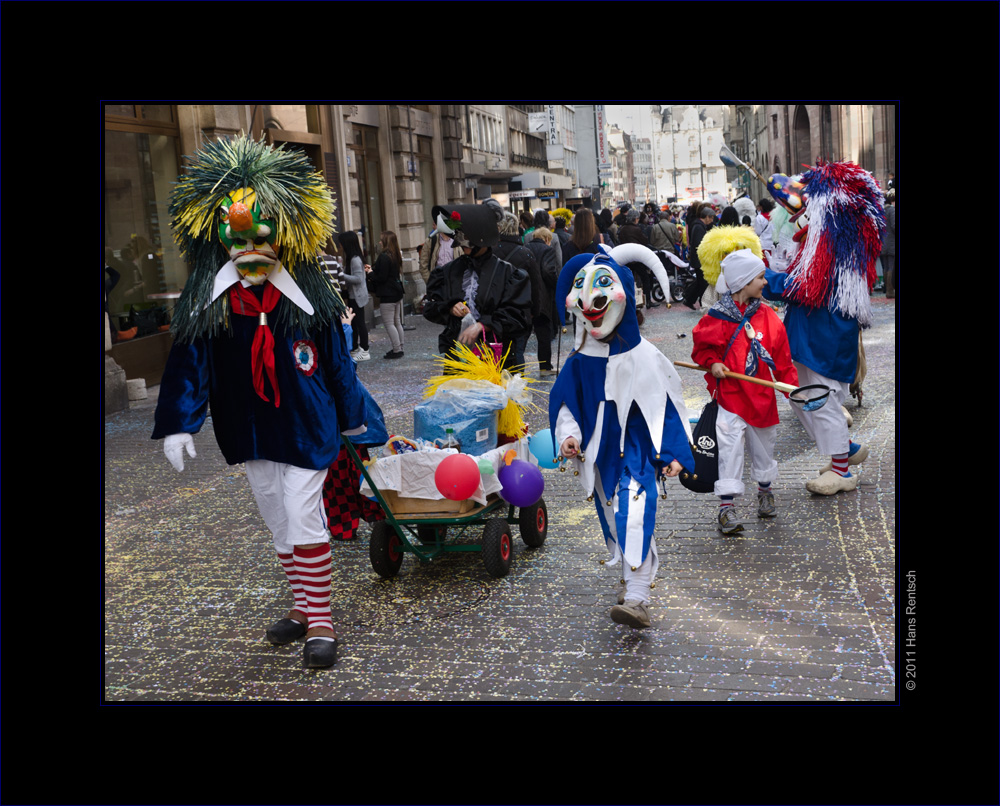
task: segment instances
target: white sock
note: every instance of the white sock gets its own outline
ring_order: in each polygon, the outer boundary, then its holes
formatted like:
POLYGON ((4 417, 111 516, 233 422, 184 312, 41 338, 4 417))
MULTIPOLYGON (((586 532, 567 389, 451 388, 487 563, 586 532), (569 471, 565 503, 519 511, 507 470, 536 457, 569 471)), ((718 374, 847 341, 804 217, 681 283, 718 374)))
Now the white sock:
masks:
POLYGON ((650 595, 650 590, 653 574, 652 552, 650 552, 643 563, 634 571, 626 565, 623 575, 626 581, 625 600, 630 601, 648 602, 650 595))

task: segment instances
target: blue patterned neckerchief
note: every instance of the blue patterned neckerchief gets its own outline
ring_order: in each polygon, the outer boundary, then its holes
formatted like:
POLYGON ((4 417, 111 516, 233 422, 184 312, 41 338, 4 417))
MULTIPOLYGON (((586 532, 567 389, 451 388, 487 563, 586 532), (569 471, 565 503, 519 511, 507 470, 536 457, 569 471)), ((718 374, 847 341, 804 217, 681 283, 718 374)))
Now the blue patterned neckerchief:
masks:
POLYGON ((756 377, 761 360, 770 368, 772 375, 776 368, 772 357, 756 336, 750 320, 760 307, 762 301, 758 298, 754 298, 748 301, 745 312, 741 314, 730 292, 726 293, 711 307, 708 314, 716 318, 737 323, 738 327, 728 345, 726 351, 726 356, 741 331, 745 333, 750 343, 746 358, 744 374, 756 377))

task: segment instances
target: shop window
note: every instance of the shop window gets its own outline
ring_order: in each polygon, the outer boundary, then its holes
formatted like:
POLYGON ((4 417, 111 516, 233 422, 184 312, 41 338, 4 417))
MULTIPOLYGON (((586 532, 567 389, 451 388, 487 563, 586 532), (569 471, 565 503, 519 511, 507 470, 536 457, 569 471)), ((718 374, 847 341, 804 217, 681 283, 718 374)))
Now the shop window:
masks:
MULTIPOLYGON (((113 334, 135 330, 135 339, 153 335, 165 328, 174 302, 188 277, 188 269, 173 239, 167 210, 172 187, 180 172, 176 137, 151 131, 123 131, 106 128, 104 134, 104 208, 103 237, 107 306, 113 334)), ((173 120, 173 109, 136 107, 135 121, 156 120, 161 124, 173 120), (153 112, 147 118, 142 112, 153 112)), ((124 117, 124 106, 107 113, 124 117)))
POLYGON ((358 184, 358 202, 362 241, 369 258, 373 260, 372 250, 384 229, 385 218, 381 188, 381 172, 378 145, 378 128, 354 124, 353 145, 349 147, 353 154, 354 168, 358 184))

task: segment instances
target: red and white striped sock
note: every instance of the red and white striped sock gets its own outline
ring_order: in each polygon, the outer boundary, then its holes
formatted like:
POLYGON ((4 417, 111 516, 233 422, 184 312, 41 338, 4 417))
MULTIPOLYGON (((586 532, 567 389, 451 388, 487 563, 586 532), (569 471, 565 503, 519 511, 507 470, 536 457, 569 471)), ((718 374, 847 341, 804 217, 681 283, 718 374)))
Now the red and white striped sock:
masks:
POLYGON ((295 567, 293 554, 283 554, 279 553, 278 555, 282 568, 291 587, 293 595, 294 603, 291 609, 300 613, 303 617, 307 617, 308 611, 308 605, 303 587, 295 567))
POLYGON ((848 453, 845 453, 833 455, 831 459, 833 471, 842 476, 849 476, 849 470, 848 453))
POLYGON ((314 548, 294 547, 293 554, 295 569, 302 584, 307 605, 308 628, 323 627, 333 630, 332 618, 330 605, 332 565, 329 544, 323 544, 314 548))

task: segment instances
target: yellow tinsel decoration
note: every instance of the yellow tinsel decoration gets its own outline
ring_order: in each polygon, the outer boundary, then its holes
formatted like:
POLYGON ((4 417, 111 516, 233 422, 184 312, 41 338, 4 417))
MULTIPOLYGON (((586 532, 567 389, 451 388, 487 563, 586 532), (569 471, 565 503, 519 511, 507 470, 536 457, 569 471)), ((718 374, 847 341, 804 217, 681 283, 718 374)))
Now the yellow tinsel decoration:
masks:
POLYGON ((567 208, 558 208, 551 211, 551 215, 555 218, 562 218, 568 227, 573 216, 573 212, 567 208))
POLYGON ((705 280, 714 286, 721 272, 721 264, 723 259, 732 252, 741 249, 750 249, 757 258, 763 258, 759 239, 752 227, 744 226, 714 226, 704 236, 698 247, 697 252, 705 280))
MULTIPOLYGON (((497 360, 492 349, 485 345, 480 344, 480 355, 476 354, 471 347, 457 342, 451 353, 434 357, 434 362, 441 367, 443 374, 431 377, 424 388, 424 399, 430 399, 444 383, 460 378, 488 382, 506 389, 513 376, 510 371, 502 368, 508 354, 497 360)), ((522 411, 522 407, 541 412, 539 407, 530 402, 519 403, 511 399, 500 413, 498 420, 498 430, 500 434, 520 437, 526 433, 527 427, 522 411)), ((521 371, 521 379, 533 395, 540 392, 530 386, 538 380, 524 375, 522 366, 512 368, 521 371)))

